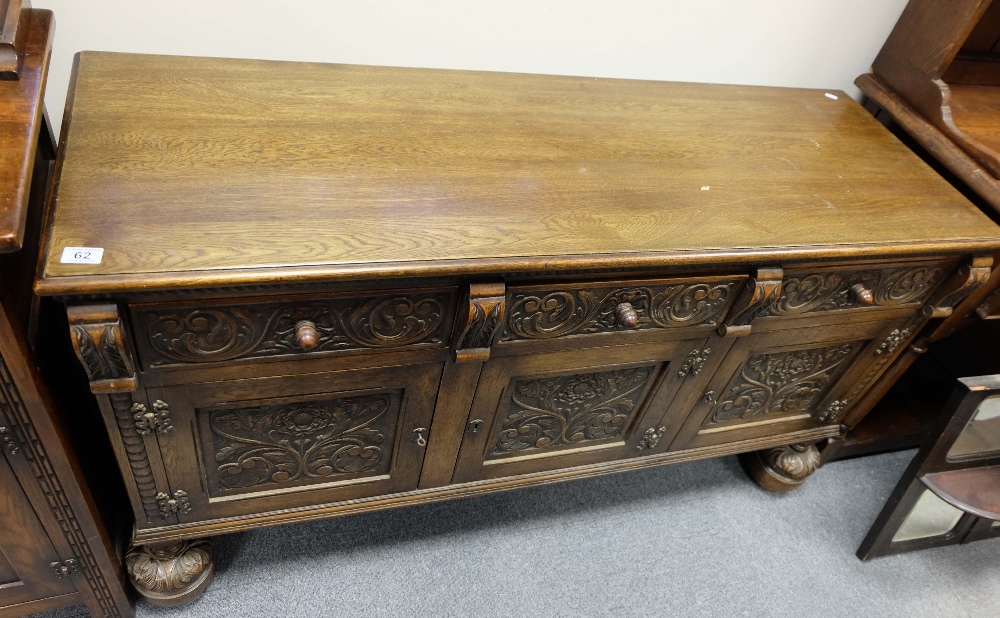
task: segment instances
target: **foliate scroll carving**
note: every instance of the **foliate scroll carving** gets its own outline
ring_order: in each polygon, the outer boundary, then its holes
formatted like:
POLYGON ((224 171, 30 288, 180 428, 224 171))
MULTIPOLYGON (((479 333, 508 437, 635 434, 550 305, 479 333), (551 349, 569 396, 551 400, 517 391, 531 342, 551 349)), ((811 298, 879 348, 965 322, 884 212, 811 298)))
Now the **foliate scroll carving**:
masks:
POLYGON ((776 414, 808 413, 820 399, 856 349, 858 344, 851 343, 832 347, 753 355, 747 361, 738 375, 734 377, 724 396, 720 397, 711 412, 705 424, 709 425, 739 419, 746 420, 776 414))
POLYGON ((134 547, 128 551, 125 561, 129 576, 138 593, 154 604, 161 605, 177 605, 200 593, 212 578, 214 567, 211 547, 206 541, 184 541, 163 545, 134 547))
POLYGON ((149 435, 155 432, 162 434, 172 431, 173 427, 169 411, 169 405, 159 399, 152 403, 152 412, 144 405, 138 402, 133 404, 132 409, 136 430, 139 435, 149 435))
POLYGON ((743 336, 751 333, 751 323, 757 317, 767 312, 774 302, 778 300, 782 292, 782 278, 783 272, 781 268, 759 268, 755 277, 749 280, 718 331, 721 336, 743 336))
POLYGON ((866 305, 852 290, 857 289, 871 290, 871 306, 890 307, 922 303, 928 296, 944 275, 944 268, 936 266, 922 266, 888 269, 871 269, 856 271, 836 271, 819 273, 790 275, 784 278, 781 295, 768 311, 768 315, 796 315, 805 313, 858 308, 866 305))
POLYGON ((678 372, 678 377, 684 378, 690 375, 695 376, 699 374, 707 361, 711 353, 711 349, 706 347, 702 349, 694 349, 688 355, 684 363, 678 372))
POLYGON ((949 316, 956 305, 981 286, 988 280, 993 262, 992 257, 974 257, 961 266, 956 274, 943 290, 939 292, 936 298, 932 299, 925 311, 930 317, 940 318, 949 316))
POLYGON ((327 480, 378 470, 388 459, 392 448, 387 442, 394 420, 390 412, 398 406, 398 396, 382 393, 369 395, 241 408, 207 411, 213 439, 213 455, 217 466, 216 475, 220 489, 231 490, 267 485, 281 485, 306 481, 327 480))
POLYGON ((506 304, 504 283, 490 283, 488 284, 471 284, 464 303, 460 307, 461 314, 457 324, 454 351, 455 362, 484 361, 489 358, 491 346, 503 322, 506 304))
POLYGON ((533 289, 518 290, 511 294, 511 304, 501 337, 502 341, 522 339, 546 339, 570 335, 703 325, 716 325, 731 301, 738 284, 738 280, 720 280, 711 282, 655 284, 643 287, 595 287, 582 289, 565 287, 541 291, 533 289), (626 302, 638 315, 638 323, 634 326, 624 327, 620 322, 615 310, 626 302))
POLYGON ((513 378, 510 390, 511 395, 500 432, 492 454, 504 455, 516 452, 620 437, 635 414, 643 392, 656 373, 656 366, 644 366, 618 370, 544 378, 513 378))
POLYGON ((89 378, 91 389, 94 393, 105 393, 121 391, 134 391, 138 386, 130 351, 127 345, 125 331, 115 305, 98 305, 96 306, 77 306, 68 308, 67 312, 74 349, 89 378))
POLYGON ((433 292, 294 302, 253 304, 244 306, 204 306, 170 309, 141 309, 137 314, 141 330, 145 333, 144 362, 151 367, 190 363, 220 362, 250 357, 262 357, 359 349, 380 349, 416 345, 443 346, 449 307, 453 297, 450 291, 433 292), (306 350, 298 343, 297 326, 304 321, 309 321, 316 331, 315 341, 306 350))
POLYGON ((164 493, 158 493, 156 497, 161 517, 161 518, 166 519, 177 514, 186 514, 191 512, 192 508, 187 493, 182 490, 177 490, 171 495, 164 493))

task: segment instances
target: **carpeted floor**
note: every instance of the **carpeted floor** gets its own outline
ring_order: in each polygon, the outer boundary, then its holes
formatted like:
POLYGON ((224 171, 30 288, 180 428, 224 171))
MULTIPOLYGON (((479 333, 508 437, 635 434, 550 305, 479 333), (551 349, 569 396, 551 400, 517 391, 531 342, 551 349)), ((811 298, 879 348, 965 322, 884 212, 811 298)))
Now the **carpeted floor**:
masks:
MULTIPOLYGON (((217 574, 203 597, 183 608, 161 609, 140 603, 139 617, 208 617, 475 616, 479 617, 566 616, 764 616, 997 618, 1000 612, 1000 547, 995 540, 861 562, 853 554, 914 452, 910 451, 833 463, 820 470, 799 489, 787 495, 766 494, 745 477, 734 458, 701 461, 483 497, 231 535, 216 539, 217 574)), ((78 609, 45 615, 62 618, 86 615, 78 609)))

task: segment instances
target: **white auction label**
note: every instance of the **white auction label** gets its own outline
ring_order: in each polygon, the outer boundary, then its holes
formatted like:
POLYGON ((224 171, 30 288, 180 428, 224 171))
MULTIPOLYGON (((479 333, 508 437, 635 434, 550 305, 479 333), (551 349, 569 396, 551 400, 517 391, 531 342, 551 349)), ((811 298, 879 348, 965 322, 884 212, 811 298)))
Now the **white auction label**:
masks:
POLYGON ((103 257, 104 248, 86 247, 64 247, 61 257, 60 262, 66 264, 100 264, 103 257))

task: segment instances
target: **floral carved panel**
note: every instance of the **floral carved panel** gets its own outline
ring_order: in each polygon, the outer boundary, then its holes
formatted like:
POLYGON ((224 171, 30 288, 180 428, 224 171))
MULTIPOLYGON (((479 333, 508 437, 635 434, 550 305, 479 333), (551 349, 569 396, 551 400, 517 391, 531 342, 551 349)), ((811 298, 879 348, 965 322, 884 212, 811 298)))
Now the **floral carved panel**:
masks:
POLYGON ((514 377, 509 387, 509 400, 504 404, 502 425, 493 447, 491 457, 515 454, 568 445, 622 438, 638 411, 641 397, 657 372, 655 364, 618 370, 544 378, 514 377))
POLYGON ((750 420, 773 415, 810 413, 835 380, 846 367, 847 363, 860 344, 850 343, 829 347, 752 355, 730 382, 723 395, 718 398, 705 423, 709 425, 736 420, 750 420))
POLYGON ((400 393, 394 392, 225 409, 201 409, 198 414, 206 415, 211 439, 205 450, 209 462, 209 483, 214 493, 247 489, 331 482, 384 471, 391 458, 393 431, 399 408, 400 393))

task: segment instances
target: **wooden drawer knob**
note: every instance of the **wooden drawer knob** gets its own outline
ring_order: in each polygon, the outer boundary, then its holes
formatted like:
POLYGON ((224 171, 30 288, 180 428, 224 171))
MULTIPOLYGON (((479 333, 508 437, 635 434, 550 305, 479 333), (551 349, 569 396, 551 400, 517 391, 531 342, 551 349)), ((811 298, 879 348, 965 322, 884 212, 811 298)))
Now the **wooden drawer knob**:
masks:
POLYGON ((860 283, 851 286, 850 291, 854 300, 860 304, 868 306, 873 304, 873 296, 870 290, 860 283))
POLYGON ((295 327, 295 340, 297 345, 302 349, 306 351, 313 349, 318 344, 319 334, 314 323, 307 320, 298 321, 295 327))
POLYGON ((630 303, 622 303, 617 306, 615 310, 618 322, 622 327, 629 328, 635 328, 638 324, 639 318, 637 313, 630 303))

